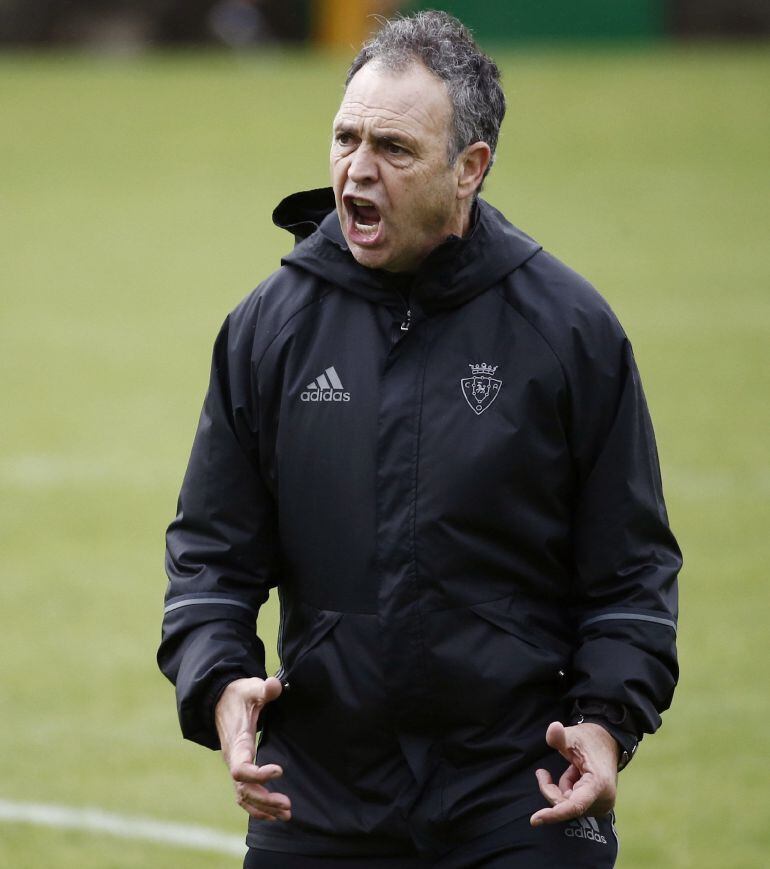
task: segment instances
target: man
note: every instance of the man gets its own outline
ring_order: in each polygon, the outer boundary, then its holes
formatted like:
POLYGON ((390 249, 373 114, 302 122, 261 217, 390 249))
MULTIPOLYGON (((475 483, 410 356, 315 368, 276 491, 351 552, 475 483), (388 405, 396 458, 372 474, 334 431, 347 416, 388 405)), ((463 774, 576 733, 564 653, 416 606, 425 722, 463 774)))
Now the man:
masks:
POLYGON ((505 106, 497 68, 455 18, 435 11, 388 23, 354 59, 333 128, 330 190, 298 194, 282 202, 273 217, 299 240, 280 268, 230 314, 216 342, 210 385, 168 544, 169 585, 159 663, 176 687, 184 736, 224 752, 241 806, 250 814, 246 867, 488 867, 611 867, 617 852, 612 816, 618 766, 627 763, 643 733, 655 731, 675 685, 676 576, 682 561, 666 520, 653 435, 630 344, 606 304, 589 285, 476 196, 491 165, 505 106), (272 586, 280 591, 280 673, 268 679, 254 621, 272 586))

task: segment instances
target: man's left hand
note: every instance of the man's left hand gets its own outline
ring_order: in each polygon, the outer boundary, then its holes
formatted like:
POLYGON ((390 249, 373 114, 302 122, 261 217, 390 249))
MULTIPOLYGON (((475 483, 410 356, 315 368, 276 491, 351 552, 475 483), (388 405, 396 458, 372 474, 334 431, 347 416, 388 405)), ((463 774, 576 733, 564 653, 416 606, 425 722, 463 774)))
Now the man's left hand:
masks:
POLYGON ((551 808, 542 809, 533 814, 530 820, 532 826, 568 821, 579 816, 603 816, 613 809, 616 797, 619 747, 614 738, 600 724, 586 723, 566 727, 557 721, 549 725, 546 734, 546 742, 570 762, 570 766, 560 778, 558 783, 554 783, 550 773, 543 769, 537 769, 536 775, 541 793, 551 803, 551 808))

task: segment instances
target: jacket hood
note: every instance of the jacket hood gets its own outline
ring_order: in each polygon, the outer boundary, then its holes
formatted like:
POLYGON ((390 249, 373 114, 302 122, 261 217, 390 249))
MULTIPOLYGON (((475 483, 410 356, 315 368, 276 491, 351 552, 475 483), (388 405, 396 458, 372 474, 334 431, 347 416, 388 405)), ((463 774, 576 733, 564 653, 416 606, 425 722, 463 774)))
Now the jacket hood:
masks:
POLYGON ((273 212, 273 223, 294 235, 297 243, 293 251, 282 259, 282 264, 298 267, 375 302, 392 305, 407 296, 427 313, 459 305, 487 289, 528 260, 542 248, 538 243, 508 222, 500 212, 480 198, 475 208, 472 230, 464 237, 451 236, 430 253, 415 274, 393 273, 361 266, 349 251, 337 217, 333 191, 330 187, 296 193, 284 199, 273 212))

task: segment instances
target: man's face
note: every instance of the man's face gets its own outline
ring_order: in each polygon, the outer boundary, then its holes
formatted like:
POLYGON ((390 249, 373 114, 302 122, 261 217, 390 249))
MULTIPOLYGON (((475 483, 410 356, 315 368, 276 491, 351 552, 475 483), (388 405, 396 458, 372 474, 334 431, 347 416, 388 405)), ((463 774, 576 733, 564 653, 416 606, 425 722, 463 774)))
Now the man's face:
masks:
POLYGON ((330 160, 336 207, 344 236, 355 259, 364 266, 396 272, 414 270, 435 247, 452 234, 463 234, 463 213, 458 191, 458 174, 447 158, 452 110, 445 84, 418 62, 396 74, 369 63, 357 72, 348 86, 334 123, 330 160))

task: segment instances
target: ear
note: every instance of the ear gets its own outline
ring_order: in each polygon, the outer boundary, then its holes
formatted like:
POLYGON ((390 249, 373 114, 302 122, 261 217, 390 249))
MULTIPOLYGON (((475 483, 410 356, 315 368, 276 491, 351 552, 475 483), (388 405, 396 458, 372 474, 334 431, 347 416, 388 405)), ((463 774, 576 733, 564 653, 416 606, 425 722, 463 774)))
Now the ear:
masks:
POLYGON ((468 146, 459 156, 457 162, 458 184, 457 199, 465 199, 472 196, 481 184, 486 170, 491 160, 491 149, 487 143, 480 141, 468 146))

